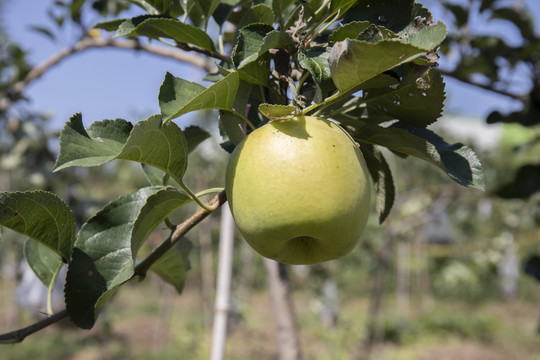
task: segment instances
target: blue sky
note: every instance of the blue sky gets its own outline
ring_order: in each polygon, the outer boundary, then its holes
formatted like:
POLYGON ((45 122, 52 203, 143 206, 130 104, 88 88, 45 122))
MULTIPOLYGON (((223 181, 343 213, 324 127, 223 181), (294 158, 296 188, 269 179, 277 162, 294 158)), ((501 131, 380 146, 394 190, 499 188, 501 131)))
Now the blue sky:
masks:
MULTIPOLYGON (((160 85, 166 72, 193 81, 200 81, 205 74, 194 67, 182 64, 176 61, 133 51, 116 49, 93 49, 73 56, 47 72, 42 78, 30 85, 25 93, 31 100, 31 107, 48 112, 52 115, 54 127, 59 129, 75 112, 81 112, 86 125, 97 120, 120 117, 135 122, 159 111, 157 97, 160 85)), ((65 32, 58 43, 53 43, 42 35, 30 30, 29 25, 49 25, 50 21, 45 14, 52 0, 7 0, 0 16, 11 38, 29 51, 30 58, 33 63, 40 63, 70 43, 69 32, 65 32)), ((456 113, 472 117, 484 117, 495 109, 505 112, 515 109, 516 104, 505 97, 464 85, 452 79, 446 79, 447 100, 445 109, 446 113, 456 113)), ((431 10, 435 18, 445 21, 445 14, 435 0, 427 0, 423 3, 431 10)), ((486 31, 494 31, 511 41, 514 29, 498 26, 496 23, 486 31)), ((526 0, 527 4, 540 24, 540 0, 526 0)), ((179 118, 179 124, 190 120, 179 118)))

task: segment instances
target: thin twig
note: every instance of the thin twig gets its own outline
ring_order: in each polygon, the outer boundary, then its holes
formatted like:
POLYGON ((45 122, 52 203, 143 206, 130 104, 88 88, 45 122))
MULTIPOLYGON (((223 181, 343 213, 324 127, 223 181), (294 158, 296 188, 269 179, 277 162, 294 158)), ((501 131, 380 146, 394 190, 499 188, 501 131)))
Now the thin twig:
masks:
MULTIPOLYGON (((211 212, 201 208, 190 217, 176 227, 171 236, 155 249, 142 261, 135 267, 133 277, 137 276, 144 277, 152 265, 163 255, 182 237, 196 225, 210 214, 211 212)), ((0 334, 0 344, 5 343, 20 343, 28 336, 33 334, 67 317, 67 311, 64 309, 54 314, 27 327, 3 334, 0 334)), ((208 205, 219 207, 226 202, 226 195, 224 190, 209 201, 208 205)))
POLYGON ((465 76, 461 75, 456 71, 447 71, 440 69, 439 70, 443 75, 451 77, 461 82, 495 93, 517 100, 524 102, 528 99, 528 94, 522 94, 520 95, 497 89, 491 84, 484 84, 476 82, 470 79, 465 76))
POLYGON ((26 337, 39 331, 67 317, 67 311, 64 309, 44 319, 24 328, 0 335, 0 344, 7 343, 18 343, 23 341, 26 337))
MULTIPOLYGON (((189 218, 177 226, 176 227, 171 236, 155 249, 135 267, 135 271, 133 276, 137 276, 144 277, 151 266, 173 246, 181 238, 196 225, 210 214, 212 212, 201 208, 189 218)), ((217 209, 226 202, 226 194, 224 189, 220 193, 210 200, 207 206, 217 209)))
MULTIPOLYGON (((149 44, 142 44, 138 41, 129 39, 123 40, 118 40, 110 38, 105 38, 85 37, 72 46, 61 50, 39 65, 35 66, 27 75, 25 79, 18 82, 8 91, 8 95, 0 98, 0 113, 6 111, 13 102, 21 98, 23 92, 29 84, 38 79, 47 71, 72 55, 89 49, 109 47, 122 49, 135 50, 141 50, 145 52, 163 57, 170 58, 193 65, 210 73, 215 71, 216 67, 210 60, 203 56, 197 54, 189 53, 176 48, 170 48, 149 44)), ((195 50, 195 48, 189 48, 189 50, 195 50)))

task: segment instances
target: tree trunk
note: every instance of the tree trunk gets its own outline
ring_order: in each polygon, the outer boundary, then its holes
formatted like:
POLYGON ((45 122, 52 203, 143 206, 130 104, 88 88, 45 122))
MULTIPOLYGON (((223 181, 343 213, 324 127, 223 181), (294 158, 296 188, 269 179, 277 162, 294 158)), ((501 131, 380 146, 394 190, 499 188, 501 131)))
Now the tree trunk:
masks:
POLYGON ((290 282, 287 271, 286 265, 265 258, 264 262, 267 274, 267 278, 273 314, 275 325, 276 339, 278 346, 280 360, 298 360, 302 358, 301 355, 298 326, 290 289, 290 282))
POLYGON ((385 289, 385 280, 388 268, 391 241, 393 236, 392 232, 387 230, 384 237, 384 242, 381 250, 377 257, 377 263, 373 279, 370 298, 370 302, 368 310, 367 331, 367 336, 364 343, 362 344, 358 358, 363 360, 367 360, 371 358, 373 347, 376 343, 380 342, 384 335, 383 331, 378 324, 379 320, 379 316, 382 309, 385 289))
POLYGON ((400 241, 397 243, 396 254, 396 280, 397 284, 396 299, 396 307, 401 318, 408 318, 410 299, 410 243, 407 241, 400 241))

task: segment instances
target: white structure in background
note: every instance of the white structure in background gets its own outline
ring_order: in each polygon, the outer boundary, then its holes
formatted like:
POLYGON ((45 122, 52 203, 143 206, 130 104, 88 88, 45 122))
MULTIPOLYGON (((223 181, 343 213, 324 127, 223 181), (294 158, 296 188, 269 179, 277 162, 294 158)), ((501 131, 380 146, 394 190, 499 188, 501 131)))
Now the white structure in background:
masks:
POLYGON ((512 299, 517 295, 520 267, 520 261, 516 251, 513 234, 506 232, 500 235, 502 242, 502 255, 498 265, 498 270, 501 294, 507 301, 512 299))
MULTIPOLYGON (((21 278, 17 286, 15 295, 18 304, 25 309, 37 315, 47 313, 47 288, 37 277, 24 259, 19 268, 19 273, 21 274, 21 278)), ((54 312, 60 311, 65 307, 64 302, 64 291, 65 279, 67 271, 67 266, 64 266, 59 273, 52 294, 52 308, 54 312)))
MULTIPOLYGON (((489 151, 493 150, 499 145, 502 136, 503 128, 503 124, 487 124, 483 118, 474 118, 456 115, 445 115, 431 127, 436 131, 441 130, 444 134, 448 134, 452 138, 459 139, 460 142, 473 148, 476 152, 489 151)), ((452 139, 448 139, 450 142, 452 139)))

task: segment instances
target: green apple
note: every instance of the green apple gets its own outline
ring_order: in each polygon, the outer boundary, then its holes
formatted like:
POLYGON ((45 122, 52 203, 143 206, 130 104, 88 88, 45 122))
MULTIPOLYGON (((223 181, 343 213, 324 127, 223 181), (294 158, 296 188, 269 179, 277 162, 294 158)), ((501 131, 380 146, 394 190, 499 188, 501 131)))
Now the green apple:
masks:
POLYGON ((248 243, 261 255, 286 264, 314 264, 341 257, 350 252, 358 243, 366 224, 370 207, 370 183, 364 158, 358 146, 347 132, 338 125, 328 120, 314 117, 296 117, 271 122, 253 131, 233 151, 226 172, 226 191, 230 207, 238 229, 248 243))

